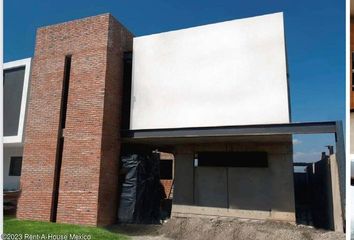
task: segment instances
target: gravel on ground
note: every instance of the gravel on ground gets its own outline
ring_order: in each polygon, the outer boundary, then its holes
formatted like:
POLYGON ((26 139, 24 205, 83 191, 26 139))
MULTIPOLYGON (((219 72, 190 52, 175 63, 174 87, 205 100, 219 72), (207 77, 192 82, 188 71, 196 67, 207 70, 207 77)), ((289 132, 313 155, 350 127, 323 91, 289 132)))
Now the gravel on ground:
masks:
POLYGON ((345 234, 336 232, 317 229, 307 226, 271 221, 247 220, 224 218, 172 218, 160 225, 145 225, 129 224, 113 226, 111 230, 119 232, 130 236, 135 240, 163 240, 174 239, 197 240, 212 240, 216 239, 231 240, 235 239, 246 240, 327 240, 338 240, 345 239, 345 234))

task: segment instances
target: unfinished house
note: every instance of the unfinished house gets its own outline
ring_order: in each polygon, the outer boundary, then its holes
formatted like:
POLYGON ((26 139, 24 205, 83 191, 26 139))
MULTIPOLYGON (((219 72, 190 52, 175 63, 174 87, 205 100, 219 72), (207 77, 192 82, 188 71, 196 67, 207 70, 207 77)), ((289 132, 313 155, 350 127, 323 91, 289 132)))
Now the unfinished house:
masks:
POLYGON ((330 229, 343 231, 344 213, 344 141, 340 122, 291 123, 291 115, 283 17, 282 12, 267 15, 218 23, 145 36, 136 37, 109 14, 105 14, 46 27, 38 29, 32 68, 23 156, 20 194, 17 218, 90 225, 106 225, 118 222, 146 222, 150 218, 158 220, 161 214, 159 207, 164 204, 165 217, 217 216, 275 220, 296 223, 292 134, 332 133, 336 135, 336 160, 338 164, 340 194, 334 204, 338 210, 333 214, 330 229))
MULTIPOLYGON (((132 107, 130 126, 132 130, 151 129, 168 129, 187 128, 194 129, 197 136, 199 128, 282 123, 290 123, 290 113, 282 13, 266 16, 225 22, 198 27, 134 38, 133 58, 132 107)), ((168 140, 173 147, 176 174, 172 215, 179 216, 201 215, 232 216, 262 219, 267 218, 295 222, 294 197, 292 167, 292 136, 284 134, 275 137, 259 136, 229 136, 225 137, 213 136, 181 141, 171 136, 168 140)), ((159 144, 164 145, 166 140, 162 140, 159 144)))

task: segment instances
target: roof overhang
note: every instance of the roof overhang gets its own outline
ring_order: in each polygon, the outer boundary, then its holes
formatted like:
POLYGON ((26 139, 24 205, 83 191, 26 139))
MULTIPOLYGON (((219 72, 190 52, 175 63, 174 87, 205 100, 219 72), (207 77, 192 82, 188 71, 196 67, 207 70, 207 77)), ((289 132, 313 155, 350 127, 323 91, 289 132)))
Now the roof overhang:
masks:
POLYGON ((217 139, 217 138, 240 137, 281 135, 304 134, 314 134, 337 133, 339 124, 341 127, 341 122, 335 121, 329 121, 327 122, 307 122, 295 123, 273 124, 256 125, 234 126, 212 127, 186 128, 161 129, 127 130, 122 130, 121 134, 123 141, 127 142, 156 140, 157 139, 163 140, 180 139, 190 139, 194 138, 198 139, 203 138, 212 138, 217 139))

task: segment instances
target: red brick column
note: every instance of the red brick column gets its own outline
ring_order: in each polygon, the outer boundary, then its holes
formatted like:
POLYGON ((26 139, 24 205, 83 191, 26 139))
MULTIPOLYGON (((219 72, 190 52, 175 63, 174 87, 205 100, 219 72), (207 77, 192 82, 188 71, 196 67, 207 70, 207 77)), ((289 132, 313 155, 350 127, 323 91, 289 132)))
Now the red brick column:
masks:
POLYGON ((26 127, 26 135, 23 165, 23 174, 21 178, 22 193, 19 203, 18 217, 23 218, 49 220, 53 189, 54 168, 59 121, 59 112, 61 100, 61 94, 64 71, 64 60, 66 55, 72 55, 67 107, 66 124, 64 131, 64 144, 62 156, 57 213, 57 222, 61 222, 91 225, 105 225, 115 222, 117 205, 118 175, 118 162, 120 150, 119 132, 123 74, 123 51, 131 51, 132 45, 132 35, 121 25, 108 14, 97 16, 51 26, 40 29, 37 34, 37 43, 32 78, 32 88, 29 108, 29 115, 26 127), (43 129, 44 142, 50 146, 44 148, 36 133, 36 129, 43 129), (35 198, 45 196, 44 201, 35 198), (44 63, 40 64, 37 59, 43 59, 44 63), (35 203, 39 210, 33 211, 35 203), (43 185, 39 189, 39 182, 43 185), (45 106, 48 101, 50 106, 45 106), (48 110, 43 112, 43 107, 48 110), (40 212, 44 213, 38 217, 40 212), (37 80, 43 78, 41 82, 37 80))
POLYGON ((64 62, 62 56, 46 56, 39 53, 46 40, 39 29, 37 34, 36 53, 33 60, 29 102, 25 131, 24 156, 22 165, 21 182, 21 192, 17 208, 17 217, 21 219, 28 219, 50 221, 51 212, 54 174, 56 155, 60 105, 60 98, 62 90, 62 86, 64 62))

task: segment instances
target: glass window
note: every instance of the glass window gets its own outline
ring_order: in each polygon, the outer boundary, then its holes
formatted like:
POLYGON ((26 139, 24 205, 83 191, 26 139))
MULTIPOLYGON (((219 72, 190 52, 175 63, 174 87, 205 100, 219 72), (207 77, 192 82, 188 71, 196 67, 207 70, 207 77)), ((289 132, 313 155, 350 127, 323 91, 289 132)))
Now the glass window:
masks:
POLYGON ((11 157, 10 161, 10 165, 9 176, 21 176, 22 162, 22 157, 11 157))

